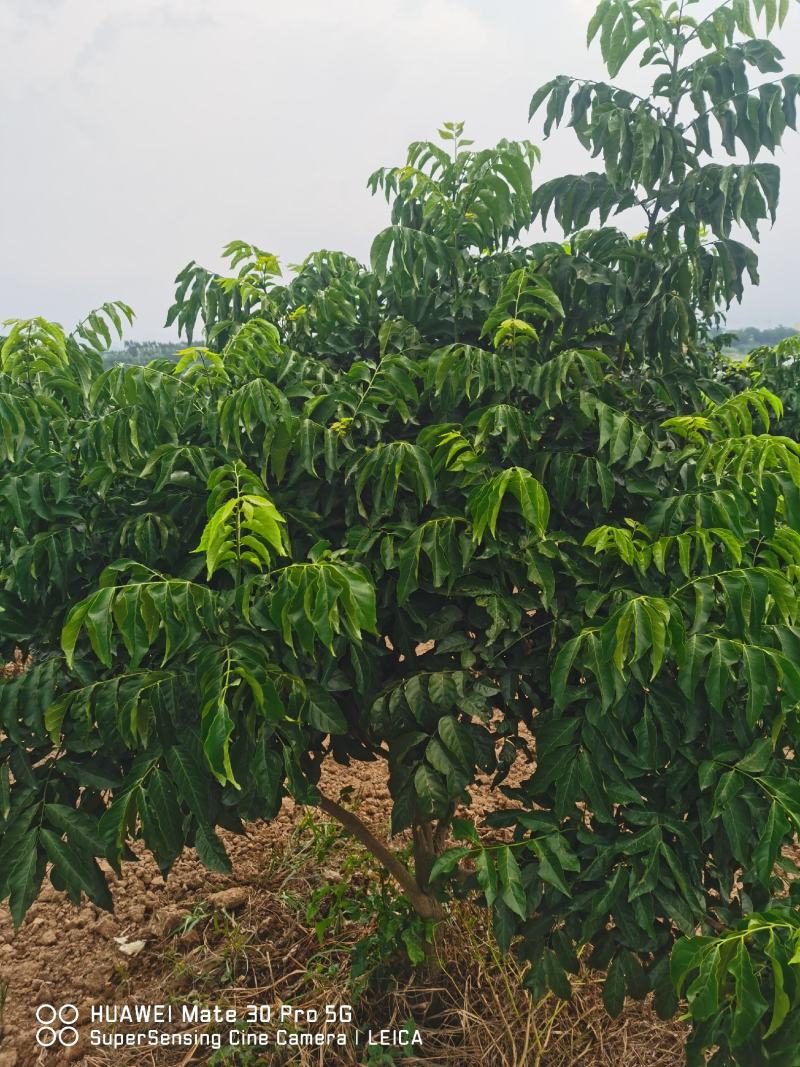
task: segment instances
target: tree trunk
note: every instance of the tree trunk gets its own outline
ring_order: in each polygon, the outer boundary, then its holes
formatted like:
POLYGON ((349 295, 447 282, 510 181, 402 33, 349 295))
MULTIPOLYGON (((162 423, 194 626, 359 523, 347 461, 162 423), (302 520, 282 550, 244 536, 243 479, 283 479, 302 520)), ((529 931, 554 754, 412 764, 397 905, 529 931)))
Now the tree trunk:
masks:
POLYGON ((423 829, 418 852, 417 839, 417 827, 414 828, 414 848, 415 870, 413 875, 393 851, 370 830, 357 815, 322 795, 318 806, 323 811, 334 818, 358 840, 383 866, 390 873, 407 896, 419 917, 437 922, 444 916, 440 902, 428 891, 428 878, 437 853, 440 848, 441 829, 434 830, 431 823, 420 824, 423 829))
POLYGON ((431 915, 422 917, 431 919, 435 924, 432 929, 430 939, 425 941, 426 968, 429 978, 434 978, 441 970, 438 948, 439 938, 439 924, 445 915, 440 903, 430 892, 430 873, 444 842, 444 832, 441 824, 436 828, 432 822, 420 822, 412 827, 413 841, 414 873, 417 885, 430 903, 431 915))

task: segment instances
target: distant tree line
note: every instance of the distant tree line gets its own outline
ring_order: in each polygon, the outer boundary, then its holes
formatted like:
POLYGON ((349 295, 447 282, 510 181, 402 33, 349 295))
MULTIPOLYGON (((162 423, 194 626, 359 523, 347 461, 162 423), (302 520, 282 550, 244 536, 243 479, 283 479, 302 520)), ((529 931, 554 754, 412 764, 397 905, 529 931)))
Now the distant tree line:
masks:
MULTIPOLYGON (((125 341, 122 349, 111 349, 104 355, 104 361, 107 366, 121 363, 127 365, 143 365, 155 359, 164 359, 177 360, 177 355, 185 346, 178 342, 142 341, 125 341)), ((763 346, 773 346, 785 339, 798 333, 796 328, 783 325, 777 325, 762 329, 752 326, 722 332, 718 335, 721 339, 725 349, 746 353, 763 346)))
POLYGON ((754 327, 747 327, 724 332, 725 347, 729 347, 737 351, 748 352, 756 348, 764 346, 773 346, 785 339, 798 333, 797 329, 781 325, 761 329, 754 327))
POLYGON ((168 359, 175 360, 178 352, 185 346, 176 342, 142 341, 125 341, 122 349, 111 349, 104 355, 104 361, 108 367, 119 363, 129 365, 143 365, 155 359, 168 359))

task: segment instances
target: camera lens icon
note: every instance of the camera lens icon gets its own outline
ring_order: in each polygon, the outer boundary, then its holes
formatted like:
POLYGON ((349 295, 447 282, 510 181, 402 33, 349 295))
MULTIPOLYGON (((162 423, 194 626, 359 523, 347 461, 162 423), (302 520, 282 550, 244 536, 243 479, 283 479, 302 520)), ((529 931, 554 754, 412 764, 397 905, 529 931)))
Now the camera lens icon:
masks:
POLYGON ((36 1043, 43 1048, 50 1048, 57 1044, 63 1047, 71 1047, 77 1044, 79 1040, 79 1033, 76 1027, 72 1024, 76 1022, 79 1016, 79 1010, 75 1004, 66 1004, 57 1009, 54 1005, 46 1003, 38 1006, 35 1013, 37 1022, 41 1024, 36 1034, 36 1043))

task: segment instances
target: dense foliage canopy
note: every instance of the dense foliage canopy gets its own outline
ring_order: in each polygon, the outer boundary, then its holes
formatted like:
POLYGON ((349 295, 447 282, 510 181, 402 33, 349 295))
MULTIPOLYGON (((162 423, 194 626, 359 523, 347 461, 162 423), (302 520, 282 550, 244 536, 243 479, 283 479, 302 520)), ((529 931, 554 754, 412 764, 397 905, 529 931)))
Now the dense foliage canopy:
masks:
POLYGON ((118 866, 141 836, 166 873, 187 844, 218 871, 228 862, 216 829, 276 815, 285 794, 339 817, 389 868, 416 912, 406 942, 415 960, 454 897, 477 896, 490 909, 498 943, 530 962, 525 984, 566 997, 581 947, 605 970, 608 1011, 653 990, 664 1015, 687 993, 695 1027, 689 1059, 717 1045, 716 1063, 794 1064, 800 1039, 800 920, 785 889, 794 862, 781 852, 800 825, 800 777, 794 756, 800 737, 800 444, 781 433, 783 354, 731 371, 713 339, 718 313, 756 272, 754 253, 731 232, 775 215, 779 172, 757 158, 794 124, 797 77, 750 86, 750 74, 780 72, 780 52, 754 30, 784 20, 786 2, 737 0, 693 21, 693 2, 602 0, 592 23, 612 77, 637 49, 658 72, 647 99, 607 84, 557 79, 535 94, 531 110, 547 104, 547 130, 565 116, 605 170, 534 187, 535 147, 519 142, 476 151, 455 122, 369 181, 391 204, 391 224, 376 237, 369 268, 338 252, 313 253, 285 283, 274 255, 240 241, 230 244, 231 278, 187 266, 168 320, 204 341, 173 361, 103 370, 101 354, 128 307, 109 303, 70 334, 42 319, 13 323, 0 355, 0 637, 34 653, 27 672, 0 684, 0 890, 20 923, 46 876, 72 896, 111 905, 98 857, 118 866), (393 802, 391 834, 412 833, 412 867, 319 784, 322 761, 382 761, 393 802), (503 797, 484 834, 458 808, 486 773, 503 797), (525 245, 531 218, 554 212, 568 240, 525 245), (606 224, 610 213, 638 205, 646 211, 647 232, 633 238, 606 224), (729 152, 744 147, 749 163, 709 163, 713 119, 729 152), (528 767, 518 785, 503 784, 519 765, 528 767))

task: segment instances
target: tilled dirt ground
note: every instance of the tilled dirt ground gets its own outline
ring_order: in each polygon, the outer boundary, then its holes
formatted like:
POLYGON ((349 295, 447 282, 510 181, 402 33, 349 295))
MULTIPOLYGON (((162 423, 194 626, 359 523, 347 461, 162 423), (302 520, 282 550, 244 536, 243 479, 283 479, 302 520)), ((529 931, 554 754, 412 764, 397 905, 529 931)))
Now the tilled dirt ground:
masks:
MULTIPOLYGON (((157 986, 161 976, 160 940, 170 925, 213 894, 239 887, 256 894, 266 863, 276 846, 287 839, 300 814, 293 803, 287 800, 278 818, 271 823, 254 825, 245 837, 221 832, 235 869, 232 877, 217 875, 203 867, 190 849, 180 858, 165 882, 149 855, 125 866, 120 880, 112 873, 115 913, 111 915, 87 902, 77 909, 46 882, 40 899, 33 905, 19 931, 14 932, 7 909, 0 910, 0 990, 6 988, 0 1042, 0 1067, 27 1067, 37 1063, 81 1062, 84 1046, 39 1057, 36 1044, 37 1022, 34 1011, 39 1004, 75 1003, 85 1020, 93 1004, 125 999, 131 994, 131 973, 136 972, 137 999, 145 987, 157 986), (146 946, 138 953, 130 956, 123 949, 143 940, 146 946)), ((376 826, 385 821, 386 798, 381 796, 375 766, 345 768, 337 766, 333 771, 339 789, 350 786, 359 798, 359 813, 364 820, 376 826)))
MULTIPOLYGON (((27 1067, 76 1063, 88 1066, 142 1064, 159 1067, 207 1062, 225 1064, 297 1063, 323 1065, 335 1062, 319 1049, 312 1058, 209 1059, 210 1054, 118 1050, 106 1053, 88 1046, 85 1024, 94 1004, 160 1003, 186 998, 212 1003, 226 997, 241 1001, 263 989, 285 1001, 321 954, 311 924, 302 921, 309 882, 292 887, 289 873, 304 812, 287 800, 278 818, 270 824, 257 824, 243 837, 223 833, 235 870, 229 878, 208 872, 189 851, 181 858, 165 883, 149 856, 127 865, 112 887, 116 912, 112 916, 87 903, 77 909, 48 886, 16 933, 5 909, 0 910, 0 997, 6 996, 0 1024, 0 1067, 27 1067), (77 1005, 81 1038, 75 1047, 44 1050, 36 1045, 38 1005, 77 1005)), ((680 1062, 681 1029, 660 1024, 644 1005, 612 1023, 597 1009, 599 998, 590 983, 584 987, 583 1014, 578 1031, 565 1012, 551 1036, 561 1050, 555 1058, 541 1057, 525 1038, 518 1051, 518 1024, 504 1020, 508 1035, 493 1033, 500 1024, 472 1021, 487 1028, 484 1048, 445 1056, 399 1061, 462 1067, 474 1063, 558 1065, 615 1063, 620 1067, 669 1067, 680 1062)), ((321 786, 330 797, 349 786, 360 817, 377 831, 386 832, 389 804, 377 764, 329 768, 321 786)), ((337 851, 345 852, 343 842, 334 848, 320 876, 334 882, 343 875, 337 868, 337 851)), ((470 813, 477 818, 500 799, 478 790, 470 813)), ((470 996, 464 992, 464 1010, 454 1009, 458 1029, 468 1021, 470 996)), ((331 952, 331 973, 346 967, 340 948, 331 952)), ((462 980, 480 988, 485 970, 462 980)), ((394 1059, 353 1060, 346 1062, 393 1063, 394 1059)))

